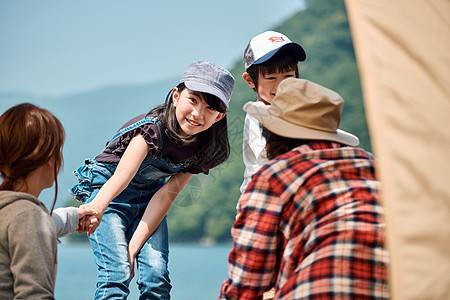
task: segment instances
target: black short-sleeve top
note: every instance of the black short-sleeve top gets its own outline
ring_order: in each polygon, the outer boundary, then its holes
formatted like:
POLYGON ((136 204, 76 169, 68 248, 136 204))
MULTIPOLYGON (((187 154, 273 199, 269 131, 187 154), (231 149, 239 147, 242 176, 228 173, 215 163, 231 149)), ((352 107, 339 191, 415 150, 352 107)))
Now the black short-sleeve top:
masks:
MULTIPOLYGON (((159 153, 160 153, 174 163, 180 163, 188 160, 193 161, 185 171, 194 174, 205 172, 208 171, 199 169, 195 164, 195 158, 198 147, 198 143, 193 143, 188 145, 180 146, 175 145, 162 131, 156 122, 149 123, 144 121, 143 124, 138 126, 132 130, 126 132, 113 139, 112 141, 108 142, 103 152, 94 158, 95 160, 102 163, 118 163, 120 160, 132 138, 138 134, 142 135, 149 147, 146 159, 159 153)), ((118 132, 140 121, 147 117, 160 117, 155 113, 144 114, 134 117, 123 125, 118 132)))

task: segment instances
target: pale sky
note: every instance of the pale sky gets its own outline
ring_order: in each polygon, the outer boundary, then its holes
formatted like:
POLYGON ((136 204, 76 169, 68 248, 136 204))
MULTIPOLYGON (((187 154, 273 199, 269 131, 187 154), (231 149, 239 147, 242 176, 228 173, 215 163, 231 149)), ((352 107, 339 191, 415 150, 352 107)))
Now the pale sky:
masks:
POLYGON ((209 60, 230 69, 236 61, 242 58, 243 50, 252 36, 271 29, 303 7, 303 0, 231 0, 225 1, 193 0, 187 1, 121 0, 1 0, 0 5, 0 93, 11 92, 23 92, 41 96, 59 96, 102 88, 113 85, 149 83, 179 76, 190 62, 197 60, 209 60))

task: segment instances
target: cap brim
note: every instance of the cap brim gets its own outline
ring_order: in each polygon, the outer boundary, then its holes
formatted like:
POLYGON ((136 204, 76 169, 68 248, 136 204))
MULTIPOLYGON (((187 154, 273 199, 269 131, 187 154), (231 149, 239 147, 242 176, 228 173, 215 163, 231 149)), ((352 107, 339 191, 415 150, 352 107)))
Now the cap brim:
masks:
POLYGON ((299 44, 295 43, 289 43, 282 46, 267 53, 263 56, 256 60, 253 64, 260 64, 265 62, 271 58, 279 51, 283 49, 288 51, 294 55, 297 60, 301 62, 305 60, 306 58, 306 54, 304 50, 299 44))
POLYGON ((189 89, 193 91, 207 93, 215 96, 219 98, 225 105, 228 110, 229 107, 229 99, 227 99, 226 95, 219 89, 213 87, 213 86, 205 84, 201 84, 197 82, 193 82, 188 80, 184 82, 185 86, 189 89))
POLYGON ((329 132, 321 131, 305 127, 295 124, 293 124, 270 114, 269 110, 270 106, 266 105, 261 105, 257 102, 249 102, 244 105, 244 111, 259 121, 267 129, 274 133, 284 137, 291 138, 313 140, 324 140, 337 142, 351 146, 359 146, 359 139, 354 135, 339 129, 335 132, 329 132))

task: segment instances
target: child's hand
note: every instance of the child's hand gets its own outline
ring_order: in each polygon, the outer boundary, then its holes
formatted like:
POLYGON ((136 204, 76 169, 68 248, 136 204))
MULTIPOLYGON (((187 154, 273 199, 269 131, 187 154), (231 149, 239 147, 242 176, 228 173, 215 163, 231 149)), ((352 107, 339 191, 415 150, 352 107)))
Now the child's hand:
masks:
POLYGON ((130 278, 130 282, 131 280, 134 276, 134 262, 135 258, 130 252, 128 248, 128 254, 130 266, 131 275, 130 278))
POLYGON ((79 220, 78 225, 76 230, 80 233, 87 232, 89 228, 89 224, 90 224, 89 218, 96 215, 97 213, 95 209, 91 207, 84 205, 79 206, 77 209, 79 220))
POLYGON ((92 216, 90 217, 89 218, 89 225, 88 236, 90 236, 100 224, 100 222, 97 217, 93 216, 92 216))
POLYGON ((79 233, 88 232, 88 236, 89 235, 94 232, 97 227, 99 226, 99 222, 96 216, 94 215, 88 215, 79 220, 79 224, 78 225, 77 230, 79 233))
POLYGON ((101 212, 90 204, 84 204, 86 205, 81 205, 78 209, 79 214, 80 218, 78 229, 77 229, 79 233, 86 232, 87 232, 89 237, 93 232, 94 232, 99 225, 102 217, 103 212, 101 212), (80 216, 83 215, 82 217, 80 216))

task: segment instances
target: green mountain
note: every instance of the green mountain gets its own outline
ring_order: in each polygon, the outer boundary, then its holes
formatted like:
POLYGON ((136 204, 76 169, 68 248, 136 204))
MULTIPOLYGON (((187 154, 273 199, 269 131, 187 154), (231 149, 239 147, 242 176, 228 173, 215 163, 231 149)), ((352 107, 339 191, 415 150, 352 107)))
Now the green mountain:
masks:
MULTIPOLYGON (((336 91, 344 98, 345 102, 342 121, 340 128, 357 135, 360 139, 362 148, 371 151, 370 143, 363 105, 361 88, 347 16, 343 0, 310 0, 305 10, 299 12, 275 28, 266 28, 284 33, 292 40, 302 45, 307 53, 307 60, 299 64, 300 70, 300 77, 311 80, 336 91)), ((168 216, 170 239, 174 242, 222 242, 231 240, 230 232, 236 213, 236 204, 240 195, 239 187, 242 181, 244 168, 242 161, 242 132, 245 113, 242 109, 245 102, 256 100, 256 95, 241 78, 244 69, 242 61, 238 61, 231 71, 236 79, 236 87, 233 94, 228 115, 229 133, 231 145, 231 156, 227 162, 211 171, 209 175, 196 175, 175 201, 168 216)))

